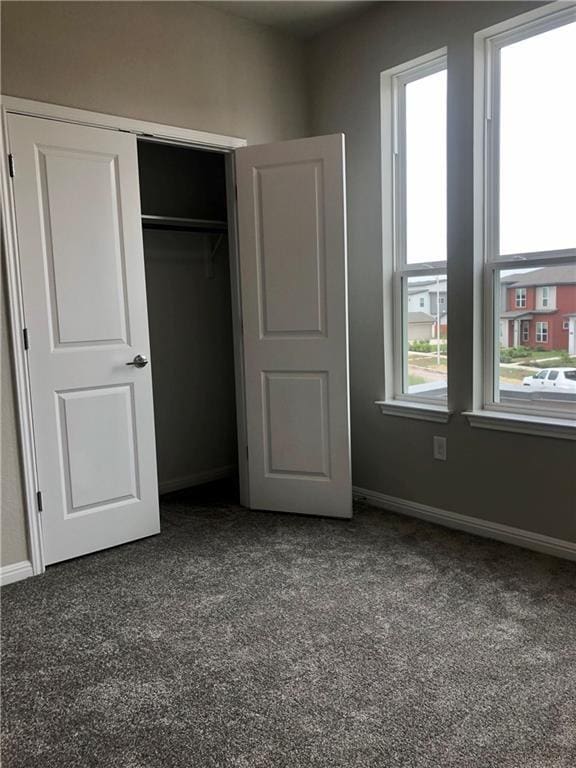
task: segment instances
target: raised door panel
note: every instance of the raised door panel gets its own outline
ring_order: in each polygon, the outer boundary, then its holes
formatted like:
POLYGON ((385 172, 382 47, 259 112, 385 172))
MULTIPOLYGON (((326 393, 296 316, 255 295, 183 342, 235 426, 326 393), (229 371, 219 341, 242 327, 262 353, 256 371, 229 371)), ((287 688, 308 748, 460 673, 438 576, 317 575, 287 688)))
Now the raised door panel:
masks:
POLYGON ((257 248, 259 256, 259 272, 261 335, 266 336, 273 334, 286 336, 307 334, 320 335, 325 331, 325 269, 323 223, 323 181, 321 160, 279 164, 256 169, 254 177, 257 224, 257 248))
POLYGON ((329 469, 328 400, 327 395, 328 377, 326 372, 270 372, 263 374, 266 446, 265 451, 267 477, 275 475, 301 477, 329 478, 329 469))
POLYGON ((67 488, 67 514, 99 509, 103 506, 138 498, 136 430, 133 417, 134 405, 133 387, 129 385, 58 393, 62 466, 67 488))
POLYGON ((123 243, 119 217, 120 203, 118 184, 118 168, 115 156, 105 153, 85 152, 40 146, 38 150, 39 187, 42 195, 42 230, 45 252, 46 278, 49 292, 54 346, 117 343, 127 343, 127 329, 123 243))

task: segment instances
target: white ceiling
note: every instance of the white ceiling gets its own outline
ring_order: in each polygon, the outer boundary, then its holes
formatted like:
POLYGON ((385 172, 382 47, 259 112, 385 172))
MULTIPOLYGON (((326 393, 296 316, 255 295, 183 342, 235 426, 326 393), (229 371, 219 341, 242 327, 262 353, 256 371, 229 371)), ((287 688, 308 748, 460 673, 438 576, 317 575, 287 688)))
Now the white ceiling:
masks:
POLYGON ((362 12, 372 5, 375 1, 359 0, 319 0, 312 2, 305 0, 284 0, 232 1, 209 0, 206 4, 225 12, 265 25, 273 27, 301 38, 309 38, 362 12))

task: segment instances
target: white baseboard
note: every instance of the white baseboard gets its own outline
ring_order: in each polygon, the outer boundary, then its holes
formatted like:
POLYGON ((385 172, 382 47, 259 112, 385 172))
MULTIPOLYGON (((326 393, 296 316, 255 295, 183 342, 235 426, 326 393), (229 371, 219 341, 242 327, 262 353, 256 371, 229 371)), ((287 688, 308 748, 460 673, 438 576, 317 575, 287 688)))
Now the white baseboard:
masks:
POLYGON ((444 510, 415 502, 404 500, 374 491, 361 488, 353 487, 354 498, 365 500, 372 505, 393 512, 414 517, 448 527, 544 553, 571 560, 576 560, 576 543, 563 540, 510 526, 444 510))
POLYGON ((32 563, 29 561, 23 561, 0 567, 0 585, 2 586, 28 578, 33 576, 33 572, 32 563))
POLYGON ((203 471, 186 476, 160 482, 159 485, 159 493, 163 494, 207 483, 221 479, 233 476, 237 470, 236 465, 228 465, 217 468, 203 471))

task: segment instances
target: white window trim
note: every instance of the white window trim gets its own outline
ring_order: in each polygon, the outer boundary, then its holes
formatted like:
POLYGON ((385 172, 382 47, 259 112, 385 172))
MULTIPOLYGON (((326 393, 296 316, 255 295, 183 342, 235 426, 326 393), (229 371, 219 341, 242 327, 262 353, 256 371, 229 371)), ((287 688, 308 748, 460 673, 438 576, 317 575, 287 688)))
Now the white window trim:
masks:
POLYGON ((536 324, 535 339, 536 343, 549 343, 549 325, 548 321, 537 321, 536 324), (544 334, 546 338, 542 338, 544 334))
POLYGON ((400 158, 405 157, 401 145, 403 139, 398 129, 399 118, 402 114, 403 100, 398 99, 400 88, 413 81, 447 68, 447 48, 442 48, 381 73, 381 160, 383 297, 384 355, 385 380, 384 399, 376 401, 382 413, 426 420, 448 421, 450 414, 449 408, 438 400, 421 396, 404 394, 405 364, 403 351, 407 346, 407 328, 403 322, 403 316, 407 311, 407 291, 403 284, 409 277, 443 275, 447 274, 447 261, 410 265, 406 264, 406 233, 405 208, 396 202, 404 195, 406 169, 400 158))
POLYGON ((526 288, 515 288, 515 306, 517 309, 526 308, 527 302, 527 292, 526 288))
POLYGON ((543 437, 561 438, 571 440, 576 440, 576 431, 573 421, 556 418, 537 416, 532 416, 510 412, 504 412, 496 410, 485 409, 477 411, 467 411, 463 413, 471 426, 484 429, 535 435, 543 437))
POLYGON ((553 2, 479 32, 475 34, 474 121, 474 241, 476 292, 482 299, 474 309, 474 408, 466 413, 472 426, 527 432, 565 437, 566 430, 576 432, 576 421, 558 418, 558 412, 495 402, 495 377, 499 364, 499 351, 495 333, 500 321, 500 283, 497 279, 499 270, 518 269, 519 265, 536 267, 565 264, 576 257, 576 248, 545 252, 513 254, 500 257, 498 249, 498 188, 497 147, 498 141, 494 105, 498 100, 499 60, 497 54, 502 47, 576 19, 576 2, 553 2))

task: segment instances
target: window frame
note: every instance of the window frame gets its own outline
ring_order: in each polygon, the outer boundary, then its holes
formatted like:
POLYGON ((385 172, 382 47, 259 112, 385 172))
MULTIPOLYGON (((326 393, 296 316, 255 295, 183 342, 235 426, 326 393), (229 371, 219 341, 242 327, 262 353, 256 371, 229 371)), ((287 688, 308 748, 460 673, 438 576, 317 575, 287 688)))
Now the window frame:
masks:
POLYGON ((554 2, 475 34, 475 133, 474 137, 475 217, 475 268, 482 298, 475 316, 475 371, 474 410, 468 414, 478 420, 478 414, 524 417, 561 426, 576 427, 573 417, 530 403, 521 404, 501 403, 499 387, 500 343, 496 334, 500 320, 500 271, 573 264, 576 259, 576 248, 536 252, 501 255, 499 251, 499 115, 500 51, 506 46, 576 21, 576 5, 554 2))
POLYGON ((515 309, 521 309, 526 308, 527 304, 527 290, 524 286, 520 288, 515 288, 515 309))
POLYGON ((448 421, 448 396, 441 400, 423 395, 407 393, 408 327, 408 279, 415 277, 434 277, 442 274, 447 282, 447 260, 428 263, 408 264, 406 250, 406 168, 405 119, 405 86, 410 83, 448 69, 447 48, 444 47, 381 73, 381 120, 382 194, 384 313, 385 400, 377 402, 383 412, 431 420, 448 421))
POLYGON ((549 325, 548 321, 536 321, 535 338, 535 343, 548 344, 549 342, 549 325), (545 338, 542 337, 545 336, 545 338))

